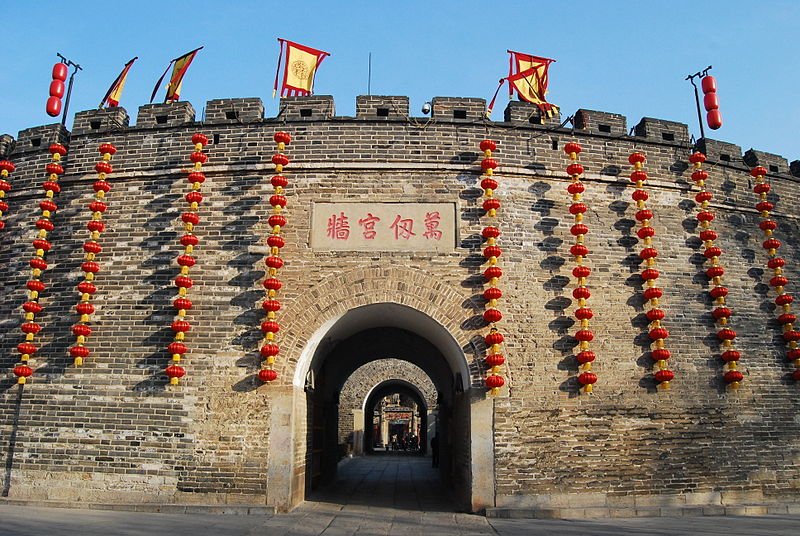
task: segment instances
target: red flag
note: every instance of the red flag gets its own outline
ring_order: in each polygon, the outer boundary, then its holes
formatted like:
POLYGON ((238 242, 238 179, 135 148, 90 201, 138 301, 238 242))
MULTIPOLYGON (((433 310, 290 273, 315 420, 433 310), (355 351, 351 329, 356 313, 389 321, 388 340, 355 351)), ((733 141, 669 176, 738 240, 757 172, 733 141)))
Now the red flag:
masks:
POLYGON ((128 62, 127 62, 121 72, 109 88, 107 92, 100 103, 99 108, 103 108, 104 106, 113 107, 118 106, 128 73, 132 65, 139 57, 135 57, 128 62))
MULTIPOLYGON (((537 105, 542 112, 550 116, 558 112, 558 107, 546 101, 548 82, 548 69, 550 64, 556 60, 531 55, 508 50, 509 56, 509 75, 505 78, 500 80, 500 85, 507 80, 509 84, 509 96, 513 96, 515 90, 520 99, 537 105)), ((488 107, 488 113, 491 113, 499 88, 488 107)))
POLYGON ((281 96, 311 95, 313 91, 313 83, 317 68, 329 53, 289 41, 278 37, 280 49, 273 93, 273 98, 278 90, 279 76, 284 47, 286 51, 286 56, 283 66, 283 75, 281 87, 281 96))
POLYGON ((203 48, 202 46, 172 60, 165 71, 159 79, 151 95, 150 104, 153 101, 170 67, 173 66, 173 71, 167 87, 167 92, 165 98, 165 103, 174 102, 178 100, 180 95, 183 76, 184 76, 195 56, 203 48))

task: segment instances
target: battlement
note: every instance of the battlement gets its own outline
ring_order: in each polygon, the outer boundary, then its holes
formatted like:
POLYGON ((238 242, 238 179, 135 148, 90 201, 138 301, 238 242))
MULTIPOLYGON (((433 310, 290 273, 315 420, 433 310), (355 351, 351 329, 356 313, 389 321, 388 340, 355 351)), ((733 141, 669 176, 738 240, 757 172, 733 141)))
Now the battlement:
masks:
MULTIPOLYGON (((202 121, 204 125, 231 125, 279 120, 287 122, 311 122, 331 120, 345 120, 402 122, 411 118, 408 96, 361 95, 356 97, 356 117, 336 116, 334 97, 329 95, 282 97, 275 117, 265 117, 265 105, 259 97, 218 99, 206 102, 202 121)), ((196 113, 191 103, 183 101, 167 104, 150 104, 139 107, 135 125, 131 125, 128 112, 122 107, 80 111, 75 115, 71 134, 59 125, 45 125, 20 131, 16 141, 8 134, 0 135, 0 155, 28 153, 43 150, 54 141, 68 142, 70 137, 123 131, 128 128, 151 129, 185 126, 196 122, 196 113)), ((604 138, 629 139, 641 142, 690 148, 691 140, 688 126, 684 123, 648 117, 642 118, 629 133, 625 115, 579 108, 572 119, 572 130, 577 133, 604 138)), ((552 130, 561 127, 562 117, 557 113, 549 117, 532 103, 511 100, 505 108, 502 122, 492 121, 486 117, 486 100, 479 98, 437 96, 431 100, 431 110, 429 119, 438 123, 504 125, 522 128, 552 130)), ((800 160, 789 161, 782 156, 753 149, 744 154, 739 145, 712 139, 699 139, 696 144, 697 149, 705 152, 711 162, 734 167, 765 165, 771 174, 800 176, 800 160)))

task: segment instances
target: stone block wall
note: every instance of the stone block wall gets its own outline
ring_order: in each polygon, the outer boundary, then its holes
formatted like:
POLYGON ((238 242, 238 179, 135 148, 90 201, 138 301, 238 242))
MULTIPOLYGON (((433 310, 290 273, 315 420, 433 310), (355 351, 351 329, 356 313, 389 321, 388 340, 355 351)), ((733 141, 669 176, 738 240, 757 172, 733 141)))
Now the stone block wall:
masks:
MULTIPOLYGON (((196 123, 190 103, 142 106, 135 126, 98 133, 91 128, 68 135, 57 124, 21 131, 10 157, 17 165, 6 228, 0 233, 0 264, 5 292, 0 297, 0 367, 7 372, 16 364, 25 287, 49 142, 70 142, 47 270, 37 371, 31 383, 20 390, 9 373, 0 383, 0 464, 10 466, 9 497, 107 502, 202 502, 265 504, 278 477, 267 470, 270 458, 286 445, 271 436, 274 419, 289 419, 286 407, 273 411, 273 393, 290 388, 300 354, 319 325, 315 300, 319 289, 340 280, 333 292, 345 303, 366 288, 383 288, 388 274, 404 270, 441 291, 428 293, 428 306, 435 310, 442 295, 457 296, 455 314, 464 315, 457 335, 473 373, 462 396, 480 396, 483 323, 479 141, 487 137, 498 141, 502 281, 507 387, 494 402, 493 418, 471 423, 469 415, 453 415, 455 441, 469 441, 469 427, 485 426, 493 436, 497 507, 555 507, 569 502, 620 510, 649 502, 692 501, 761 503, 797 501, 800 495, 800 402, 777 325, 748 169, 737 146, 705 139, 719 240, 746 382, 738 392, 725 392, 694 216, 697 212, 687 159, 690 150, 687 126, 657 119, 642 119, 630 137, 617 132, 626 122, 616 116, 611 134, 593 131, 590 112, 575 131, 527 122, 484 122, 482 99, 434 99, 434 122, 333 117, 332 97, 283 98, 279 117, 262 119, 254 102, 221 104, 255 112, 234 122, 207 107, 206 123, 196 123), (451 253, 314 252, 309 245, 312 202, 320 201, 453 202, 458 206, 459 247, 451 253), (291 132, 285 260, 279 384, 262 386, 256 381, 268 215, 274 131, 291 132), (675 379, 672 391, 655 391, 648 358, 627 156, 634 150, 646 153, 664 307, 675 379), (187 375, 181 387, 168 387, 162 369, 167 363, 175 277, 191 135, 198 130, 210 137, 196 254, 187 375), (565 142, 579 141, 586 174, 593 319, 598 380, 594 396, 577 395, 568 204, 565 142), (68 357, 81 263, 98 144, 116 144, 100 266, 90 359, 78 370, 68 357)), ((788 279, 799 279, 798 182, 782 159, 755 152, 778 168, 769 175, 788 279)), ((407 278, 383 293, 385 300, 407 303, 414 292, 407 278)))

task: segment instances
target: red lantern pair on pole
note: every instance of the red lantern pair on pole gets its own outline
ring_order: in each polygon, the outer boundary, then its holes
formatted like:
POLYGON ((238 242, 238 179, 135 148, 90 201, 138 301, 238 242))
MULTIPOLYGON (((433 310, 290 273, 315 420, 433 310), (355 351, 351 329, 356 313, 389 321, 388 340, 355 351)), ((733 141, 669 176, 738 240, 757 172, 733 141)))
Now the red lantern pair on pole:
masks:
POLYGON ((191 325, 186 319, 187 311, 191 309, 193 304, 187 297, 187 290, 193 286, 193 281, 189 276, 191 268, 197 263, 193 255, 195 246, 199 245, 199 239, 194 233, 194 228, 200 221, 198 213, 200 203, 204 200, 200 189, 206 178, 201 167, 207 162, 208 156, 202 151, 208 143, 208 138, 204 134, 196 133, 191 138, 194 150, 189 157, 194 166, 188 175, 188 181, 191 185, 191 190, 185 195, 185 199, 188 204, 188 209, 180 215, 183 223, 184 233, 180 239, 180 243, 184 248, 184 253, 177 258, 177 262, 180 267, 180 272, 174 281, 178 289, 178 296, 173 302, 173 306, 176 311, 176 316, 170 327, 175 334, 173 342, 168 345, 167 350, 171 355, 172 363, 166 367, 165 372, 169 378, 171 385, 178 385, 181 378, 185 376, 186 372, 185 368, 180 364, 188 349, 184 342, 187 332, 191 329, 191 325))
POLYGON ((15 171, 15 166, 11 161, 5 160, 0 160, 0 230, 4 229, 5 223, 2 219, 3 215, 7 212, 9 207, 5 199, 6 193, 13 189, 9 181, 8 183, 9 175, 15 171))
POLYGON ((48 234, 55 228, 52 219, 57 207, 53 199, 61 190, 58 181, 64 170, 60 162, 63 156, 67 155, 67 150, 63 145, 53 144, 49 146, 49 151, 52 156, 52 162, 46 165, 48 179, 41 185, 45 191, 45 199, 40 202, 41 215, 35 224, 38 229, 37 238, 32 242, 35 249, 34 257, 30 260, 31 272, 31 278, 26 284, 28 291, 28 300, 22 305, 25 313, 21 329, 25 335, 25 341, 16 347, 21 355, 19 364, 12 370, 18 379, 18 384, 25 384, 28 377, 34 373, 29 364, 34 357, 38 347, 34 344, 35 337, 42 329, 41 325, 35 322, 35 315, 41 313, 43 308, 39 301, 40 294, 45 290, 46 286, 41 280, 41 276, 48 266, 45 260, 46 252, 51 249, 51 243, 47 240, 48 234))
POLYGON ((724 268, 720 261, 724 250, 714 245, 718 235, 712 228, 712 222, 715 216, 708 206, 714 195, 707 189, 706 183, 709 174, 701 168, 707 157, 702 153, 696 152, 688 157, 693 167, 691 178, 701 191, 694 196, 699 208, 697 218, 700 231, 699 236, 704 246, 703 254, 709 264, 706 274, 714 286, 709 292, 714 304, 712 315, 717 325, 717 334, 721 347, 721 358, 724 363, 723 379, 729 388, 735 390, 739 387, 743 379, 743 375, 738 369, 738 363, 741 357, 741 353, 734 348, 734 341, 737 335, 730 325, 730 319, 733 312, 726 304, 728 290, 723 284, 724 268))
POLYGON ((629 178, 636 188, 632 194, 632 198, 636 203, 637 211, 634 215, 640 226, 636 234, 645 247, 639 251, 639 257, 643 260, 645 267, 641 273, 641 277, 646 287, 643 292, 643 296, 647 302, 649 308, 645 313, 649 323, 648 334, 651 341, 651 359, 655 362, 657 369, 653 375, 659 389, 668 389, 675 375, 668 367, 667 361, 671 355, 670 351, 665 347, 665 342, 669 335, 669 331, 662 326, 662 321, 665 316, 664 312, 659 306, 663 291, 656 287, 656 280, 660 275, 656 268, 656 259, 659 252, 653 245, 655 230, 650 223, 655 214, 647 208, 647 202, 649 195, 645 187, 645 182, 648 177, 644 169, 645 155, 636 151, 629 156, 629 163, 635 167, 629 178))
POLYGON ((93 281, 100 269, 95 257, 102 251, 99 241, 100 235, 105 229, 105 225, 102 221, 102 217, 107 208, 105 201, 105 195, 112 189, 106 178, 113 170, 110 161, 117 149, 111 144, 105 143, 99 146, 98 150, 102 156, 102 160, 94 166, 98 176, 93 185, 96 199, 87 205, 91 213, 91 220, 87 223, 87 227, 90 232, 90 239, 83 244, 84 258, 81 268, 84 273, 84 280, 76 286, 81 299, 76 306, 76 311, 80 314, 79 323, 72 326, 72 332, 76 337, 76 344, 70 348, 70 354, 73 358, 75 366, 81 366, 90 353, 89 348, 85 346, 86 339, 93 332, 89 324, 91 315, 95 309, 90 302, 97 289, 93 281))
POLYGON ((576 280, 576 287, 573 291, 573 296, 577 302, 578 306, 574 313, 580 327, 574 336, 578 342, 578 350, 576 357, 579 367, 578 381, 584 393, 591 394, 598 377, 592 370, 592 364, 596 358, 595 353, 590 350, 590 343, 594 338, 594 334, 590 328, 589 321, 593 316, 593 311, 587 305, 587 301, 590 297, 591 293, 587 285, 587 279, 591 273, 591 267, 584 265, 586 258, 590 252, 585 243, 585 236, 589 233, 589 228, 584 222, 584 216, 589 207, 583 201, 583 195, 585 188, 582 178, 585 169, 578 161, 578 156, 582 150, 579 144, 572 142, 563 147, 571 162, 565 169, 571 180, 567 190, 571 197, 569 212, 574 217, 574 222, 569 231, 575 238, 575 242, 570 249, 570 253, 574 257, 575 263, 572 273, 576 280))
POLYGON ((46 103, 46 111, 49 116, 56 117, 60 115, 62 110, 62 99, 65 95, 66 91, 66 82, 68 74, 68 64, 64 62, 59 62, 54 65, 52 71, 52 80, 49 89, 49 96, 46 103))
POLYGON ((751 174, 755 179, 753 190, 759 197, 759 201, 756 207, 762 219, 759 226, 763 233, 765 239, 762 244, 768 255, 767 267, 773 271, 773 276, 768 283, 776 292, 775 304, 782 310, 777 320, 782 326, 783 338, 788 347, 787 359, 792 362, 795 368, 791 377, 796 381, 800 381, 800 349, 797 344, 800 340, 800 331, 796 330, 794 325, 797 320, 796 315, 792 313, 793 296, 785 291, 789 281, 783 274, 785 260, 777 254, 782 243, 773 235, 778 226, 775 220, 770 219, 770 214, 775 205, 768 201, 768 194, 772 187, 765 179, 768 170, 760 165, 751 169, 751 174))
POLYGON ((268 275, 263 284, 267 292, 267 296, 262 306, 266 314, 266 319, 261 325, 261 329, 264 336, 260 352, 265 361, 264 366, 258 373, 258 378, 263 382, 271 382, 276 380, 278 376, 275 366, 276 357, 279 353, 280 349, 276 341, 276 337, 281 325, 277 321, 277 314, 282 305, 277 298, 277 294, 283 283, 277 278, 279 269, 283 267, 284 262, 281 256, 281 249, 285 246, 285 241, 281 235, 282 228, 286 226, 287 220, 282 213, 286 206, 287 200, 284 194, 284 189, 288 183, 286 177, 282 174, 285 166, 289 165, 289 159, 284 153, 286 147, 291 141, 291 136, 286 132, 278 132, 273 136, 277 146, 277 151, 272 158, 272 162, 275 166, 275 174, 271 179, 273 194, 269 200, 272 210, 268 222, 271 229, 271 233, 266 242, 270 249, 269 256, 265 259, 268 275))
POLYGON ((499 280, 502 275, 502 271, 498 264, 498 260, 502 253, 501 249, 497 244, 497 240, 501 233, 497 225, 494 221, 501 206, 500 201, 494 196, 499 184, 494 177, 494 171, 498 165, 496 160, 492 156, 492 152, 496 150, 497 146, 495 142, 487 139, 480 142, 480 148, 484 157, 481 162, 482 175, 481 186, 484 192, 483 208, 486 213, 486 217, 491 218, 490 222, 482 231, 482 237, 486 242, 486 246, 483 251, 483 255, 489 265, 484 272, 484 279, 488 286, 484 291, 483 296, 486 302, 483 318, 490 326, 490 331, 485 337, 485 342, 489 353, 484 361, 489 370, 485 383, 490 395, 494 396, 498 394, 505 381, 500 372, 505 360, 501 348, 505 338, 495 325, 504 315, 497 309, 498 301, 502 296, 502 292, 498 287, 499 280))

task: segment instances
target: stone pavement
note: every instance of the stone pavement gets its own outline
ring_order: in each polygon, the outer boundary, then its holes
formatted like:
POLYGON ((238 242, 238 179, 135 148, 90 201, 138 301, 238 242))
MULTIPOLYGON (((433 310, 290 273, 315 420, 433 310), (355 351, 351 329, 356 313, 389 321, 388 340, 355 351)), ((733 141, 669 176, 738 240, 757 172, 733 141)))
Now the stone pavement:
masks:
POLYGON ((779 535, 800 534, 800 516, 643 518, 586 520, 575 521, 518 519, 490 519, 480 516, 455 512, 448 494, 429 465, 429 459, 398 455, 385 455, 348 460, 340 466, 337 481, 289 514, 271 515, 250 515, 168 514, 116 511, 47 508, 0 503, 0 536, 136 536, 140 535, 199 536, 317 536, 440 536, 493 535, 506 536, 529 535, 649 535, 694 534, 734 536, 779 535))

